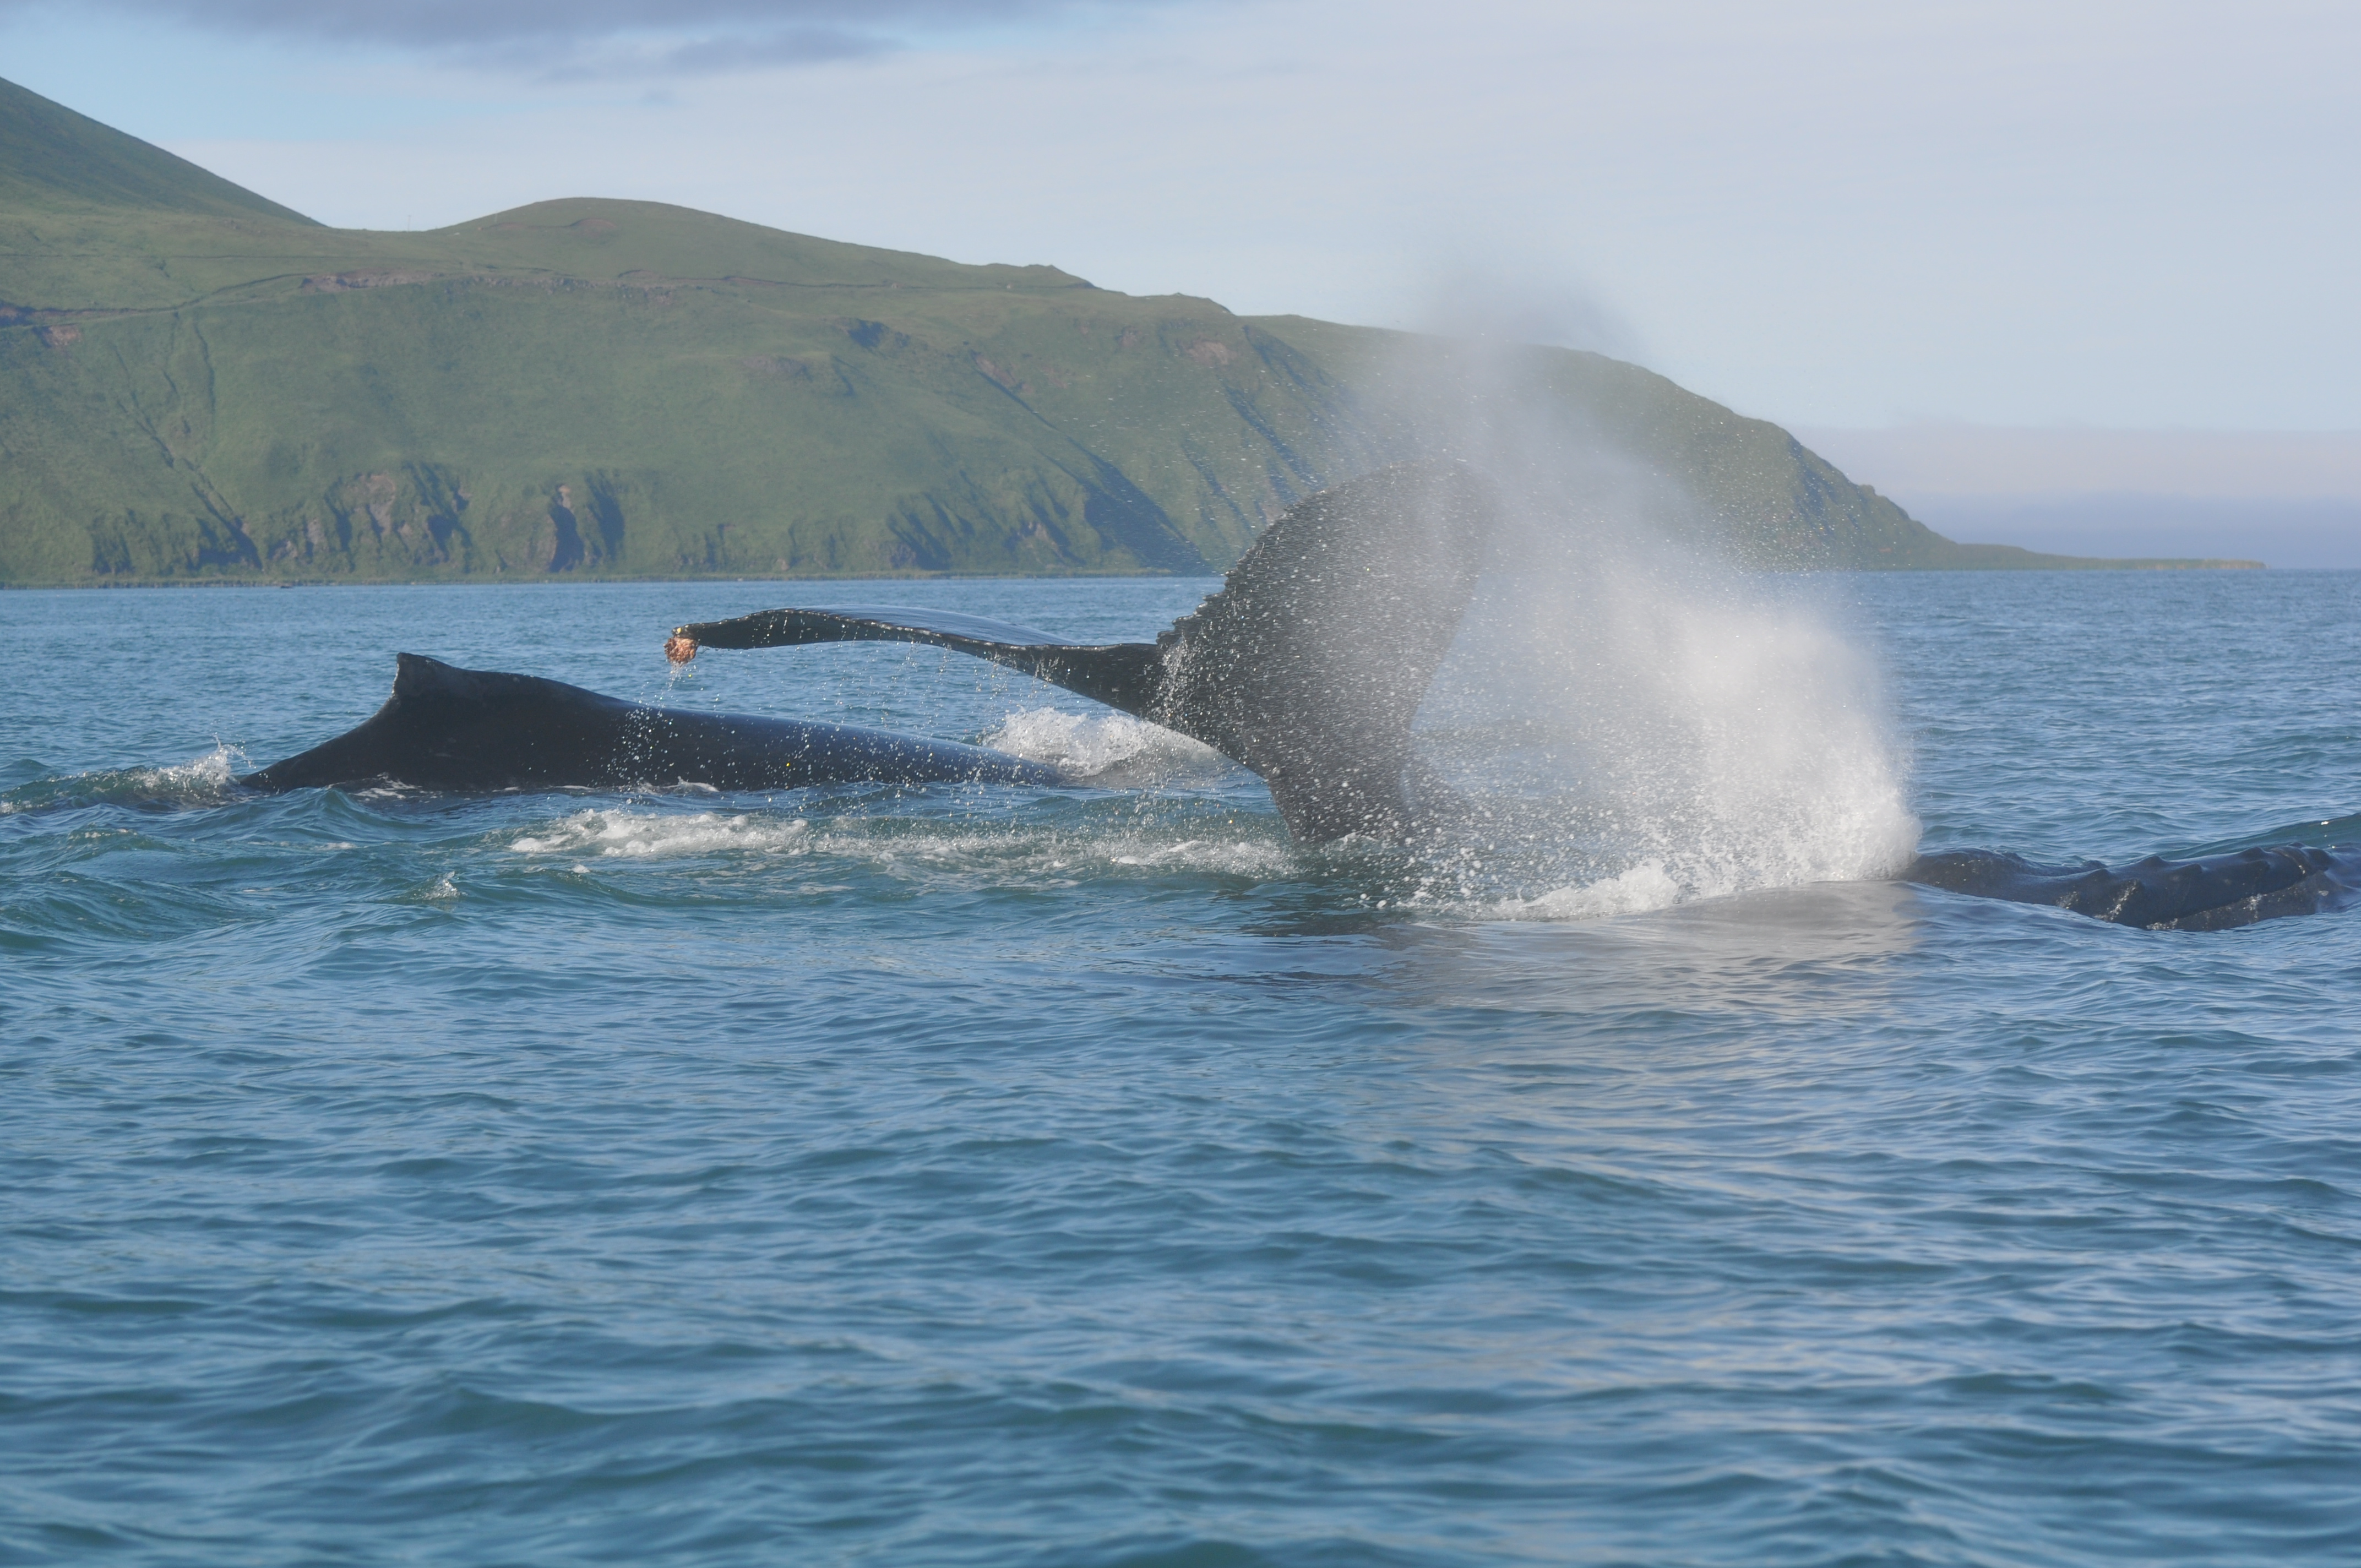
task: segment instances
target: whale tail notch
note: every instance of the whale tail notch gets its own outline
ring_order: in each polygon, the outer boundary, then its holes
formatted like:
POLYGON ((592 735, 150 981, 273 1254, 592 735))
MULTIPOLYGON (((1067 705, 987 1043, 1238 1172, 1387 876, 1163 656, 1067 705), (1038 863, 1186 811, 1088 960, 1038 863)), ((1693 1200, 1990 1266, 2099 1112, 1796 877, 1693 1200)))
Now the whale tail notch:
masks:
POLYGON ((736 649, 848 641, 899 641, 938 645, 998 663, 1202 740, 1263 777, 1293 835, 1312 843, 1361 834, 1392 840, 1411 830, 1417 817, 1410 727, 1472 598, 1488 547, 1494 507, 1487 488, 1462 465, 1405 463, 1321 492, 1297 504, 1270 524, 1212 596, 1150 643, 1079 644, 1024 627, 946 612, 897 609, 780 609, 675 629, 676 644, 736 649))

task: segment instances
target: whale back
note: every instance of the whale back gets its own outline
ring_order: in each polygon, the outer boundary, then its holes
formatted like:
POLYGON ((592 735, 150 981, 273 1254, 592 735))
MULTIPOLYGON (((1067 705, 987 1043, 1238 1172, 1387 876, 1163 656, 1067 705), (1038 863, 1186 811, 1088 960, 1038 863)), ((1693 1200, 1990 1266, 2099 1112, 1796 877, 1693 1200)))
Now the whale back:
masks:
POLYGON ((2117 869, 2094 861, 2076 867, 2043 866, 2012 854, 1966 849, 1922 854, 1902 875, 1902 880, 1950 892, 2012 902, 2046 905, 2113 923, 2159 930, 2214 930, 2238 927, 2266 919, 2361 905, 2361 844, 2326 847, 2286 843, 2173 861, 2156 855, 2117 869))
POLYGON ((1047 785, 1060 782, 1056 770, 985 749, 905 736, 862 727, 752 716, 684 711, 648 707, 534 675, 462 669, 420 654, 400 653, 393 692, 380 710, 350 731, 240 780, 246 786, 270 791, 384 781, 428 790, 472 792, 517 789, 667 787, 686 783, 736 789, 785 788, 857 781, 907 783, 974 781, 1047 785))
POLYGON ((392 691, 382 707, 357 727, 302 753, 283 760, 239 781, 250 787, 273 791, 384 780, 432 789, 485 790, 596 782, 578 778, 572 758, 616 754, 627 733, 634 705, 569 685, 530 675, 465 670, 423 655, 401 652, 392 691))

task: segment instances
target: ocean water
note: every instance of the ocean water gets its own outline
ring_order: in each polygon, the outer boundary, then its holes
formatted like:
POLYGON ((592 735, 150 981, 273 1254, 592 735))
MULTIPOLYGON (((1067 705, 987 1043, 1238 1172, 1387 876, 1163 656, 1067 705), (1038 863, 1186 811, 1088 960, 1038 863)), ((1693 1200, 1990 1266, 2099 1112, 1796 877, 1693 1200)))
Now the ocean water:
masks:
POLYGON ((1196 746, 937 651, 868 646, 706 656, 676 676, 657 652, 670 625, 784 603, 938 603, 1093 638, 1151 634, 1210 585, 1156 581, 0 593, 0 1562, 82 1563, 1879 1564, 2343 1563, 2361 1560, 2361 914, 2166 934, 1902 886, 1880 871, 1916 841, 2069 860, 2353 832, 2361 797, 2361 573, 1841 576, 1760 587, 1762 614, 1699 620, 1686 718, 1638 689, 1527 738, 1496 844, 1475 823, 1445 857, 1292 846, 1259 785, 1196 746), (1070 768, 1072 786, 434 797, 335 791, 247 798, 228 779, 346 729, 381 701, 399 649, 683 705, 846 719, 1005 746, 1070 768))

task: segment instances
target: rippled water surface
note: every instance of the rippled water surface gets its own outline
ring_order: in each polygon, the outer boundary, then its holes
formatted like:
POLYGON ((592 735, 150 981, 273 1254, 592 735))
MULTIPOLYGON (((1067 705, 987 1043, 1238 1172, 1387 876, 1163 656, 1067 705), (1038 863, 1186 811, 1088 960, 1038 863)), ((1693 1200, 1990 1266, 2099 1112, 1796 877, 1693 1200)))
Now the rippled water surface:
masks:
MULTIPOLYGON (((675 679, 656 653, 669 626, 785 602, 943 604, 1095 638, 1151 634, 1208 585, 1126 581, 1 594, 0 762, 0 1560, 31 1563, 1310 1564, 2352 1563, 2361 1542, 2361 914, 2160 934, 1872 880, 1708 887, 1642 854, 1584 874, 1292 847, 1260 786, 1204 751, 1022 680, 930 651, 861 647, 709 656, 675 679), (249 798, 227 778, 348 728, 383 699, 397 648, 683 705, 848 719, 1001 745, 1071 768, 1073 787, 448 798, 331 791, 249 798)), ((1786 585, 1881 665, 1905 799, 1927 845, 2113 859, 2279 836, 2361 809, 2361 574, 1897 575, 1786 585)))

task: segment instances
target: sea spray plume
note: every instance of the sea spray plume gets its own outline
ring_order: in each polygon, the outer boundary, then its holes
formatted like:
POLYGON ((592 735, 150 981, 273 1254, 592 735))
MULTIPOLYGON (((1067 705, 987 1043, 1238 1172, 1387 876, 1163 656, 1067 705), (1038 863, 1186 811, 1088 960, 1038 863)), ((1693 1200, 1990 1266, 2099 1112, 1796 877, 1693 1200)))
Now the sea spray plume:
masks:
POLYGON ((1533 891, 1617 877, 1648 867, 1669 900, 1779 885, 1889 876, 1909 859, 1917 828, 1904 801, 1904 756, 1888 722, 1875 666, 1802 597, 1689 562, 1649 558, 1661 540, 1587 548, 1587 525, 1517 543, 1526 530, 1512 521, 1502 531, 1519 567, 1485 576, 1461 641, 1440 674, 1414 735, 1425 764, 1457 788, 1477 817, 1432 846, 1437 854, 1454 841, 1485 884, 1533 891))
POLYGON ((1892 732, 1877 669, 1812 602, 1811 579, 1741 567, 1815 564, 1781 555, 1770 534, 1711 516, 1659 475, 1637 470, 1596 433, 1551 378, 1565 359, 1470 332, 1454 340, 1404 338, 1389 418, 1488 476, 1494 509, 1486 570, 1414 732, 1422 762, 1459 787, 1456 819, 1431 812, 1419 850, 1433 892, 1482 901, 1506 916, 1562 917, 1627 912, 1701 896, 1817 881, 1893 877, 1974 896, 2050 905, 2104 921, 2162 930, 2216 930, 2361 904, 2361 850, 2333 822, 2328 838, 2228 846, 2187 859, 2054 867, 1976 849, 1915 855, 1918 828, 1904 801, 1906 756, 1892 732))
POLYGON ((1610 881, 1664 903, 1759 887, 1892 875, 1909 861, 1918 830, 1904 799, 1905 754, 1894 737, 1874 663, 1847 641, 1798 579, 1747 574, 1730 559, 1730 530, 1661 475, 1636 468, 1554 382, 1565 355, 1468 335, 1403 338, 1389 417, 1488 477, 1494 510, 1485 566, 1458 640, 1422 711, 1415 738, 1422 762, 1459 789, 1464 809, 1422 846, 1442 881, 1471 898, 1499 897, 1519 913, 1591 908, 1581 889, 1610 881))

